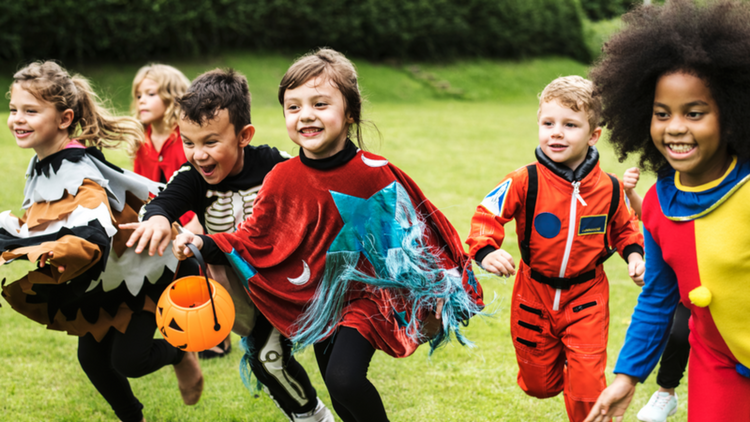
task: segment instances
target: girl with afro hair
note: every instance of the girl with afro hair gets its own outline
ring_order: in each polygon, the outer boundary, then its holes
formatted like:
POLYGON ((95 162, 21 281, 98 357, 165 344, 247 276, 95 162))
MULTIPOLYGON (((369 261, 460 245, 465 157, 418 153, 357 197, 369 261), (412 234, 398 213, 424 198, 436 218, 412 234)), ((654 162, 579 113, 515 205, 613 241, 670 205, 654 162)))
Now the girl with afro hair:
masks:
POLYGON ((690 421, 750 421, 750 324, 750 214, 750 122, 750 3, 726 0, 693 2, 686 0, 673 0, 662 6, 642 6, 622 17, 626 27, 605 45, 603 58, 590 75, 603 99, 603 119, 621 161, 632 154, 639 156, 641 168, 657 172, 657 182, 646 195, 642 206, 646 255, 645 282, 616 365, 614 382, 602 393, 586 421, 621 420, 633 396, 638 381, 643 382, 653 370, 666 345, 672 317, 680 299, 692 311, 688 381, 688 416, 690 421))

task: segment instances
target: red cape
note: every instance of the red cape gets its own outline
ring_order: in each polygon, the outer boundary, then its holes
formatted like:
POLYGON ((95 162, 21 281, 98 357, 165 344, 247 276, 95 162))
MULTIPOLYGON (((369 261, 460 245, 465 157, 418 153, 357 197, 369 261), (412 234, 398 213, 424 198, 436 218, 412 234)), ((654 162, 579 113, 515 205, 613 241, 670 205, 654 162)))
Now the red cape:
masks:
MULTIPOLYGON (((257 270, 258 274, 248 279, 248 293, 258 308, 285 336, 292 337, 298 328, 299 319, 313 299, 326 270, 326 258, 334 241, 346 224, 333 195, 359 201, 371 198, 395 182, 407 193, 412 205, 426 225, 423 241, 437 252, 436 261, 442 269, 456 269, 462 274, 464 290, 475 304, 482 306, 482 290, 471 272, 470 260, 463 249, 459 235, 441 212, 427 199, 419 188, 406 174, 379 156, 360 151, 349 162, 330 170, 320 170, 306 166, 297 158, 277 165, 267 177, 255 203, 252 216, 240 225, 237 232, 216 234, 212 237, 223 252, 229 254, 234 251, 257 270)), ((355 328, 376 347, 395 357, 409 356, 419 343, 408 335, 397 314, 411 318, 408 298, 395 290, 377 289, 355 282, 342 295, 345 303, 339 325, 355 328)), ((364 255, 360 255, 357 269, 371 274, 373 266, 364 255)))

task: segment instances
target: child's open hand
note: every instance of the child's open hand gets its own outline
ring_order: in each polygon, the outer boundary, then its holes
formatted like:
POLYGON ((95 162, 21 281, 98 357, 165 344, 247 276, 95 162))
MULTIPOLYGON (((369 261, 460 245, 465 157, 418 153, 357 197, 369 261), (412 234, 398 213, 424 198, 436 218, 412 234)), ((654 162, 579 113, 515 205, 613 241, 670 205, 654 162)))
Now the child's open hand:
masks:
POLYGON ((629 275, 635 284, 642 287, 644 283, 645 263, 642 256, 638 253, 633 252, 628 257, 628 267, 629 275))
POLYGON ((623 186, 626 191, 631 190, 635 188, 639 180, 640 175, 640 171, 637 167, 633 167, 626 170, 623 176, 623 186))
POLYGON ((186 245, 191 242, 198 250, 202 250, 203 243, 202 239, 198 236, 192 233, 186 231, 177 236, 174 241, 172 247, 173 254, 180 260, 184 260, 194 254, 189 250, 186 245))
MULTIPOLYGON (((54 252, 50 250, 50 252, 40 255, 39 260, 39 268, 43 268, 49 262, 49 265, 52 265, 51 260, 54 256, 54 252)), ((64 272, 66 267, 61 265, 57 267, 57 269, 60 273, 64 272)))
POLYGON ((127 242, 126 246, 131 247, 138 242, 135 251, 138 255, 149 245, 149 255, 153 256, 156 251, 161 257, 168 246, 171 239, 171 226, 167 218, 163 216, 157 215, 143 222, 123 224, 118 225, 120 229, 132 229, 134 230, 127 242))
POLYGON ((509 253, 501 249, 498 249, 485 257, 481 263, 482 268, 496 275, 508 277, 516 274, 513 258, 509 253))
POLYGON ((584 422, 600 422, 611 421, 613 417, 616 422, 621 422, 624 414, 632 399, 638 379, 622 374, 617 374, 613 383, 609 386, 601 393, 592 409, 584 422))

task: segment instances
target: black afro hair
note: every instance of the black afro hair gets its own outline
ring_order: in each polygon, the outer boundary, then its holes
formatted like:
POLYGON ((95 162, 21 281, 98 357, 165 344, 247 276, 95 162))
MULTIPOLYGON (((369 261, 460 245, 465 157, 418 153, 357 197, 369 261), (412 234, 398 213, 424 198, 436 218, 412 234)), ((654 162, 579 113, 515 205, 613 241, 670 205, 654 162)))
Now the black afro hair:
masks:
POLYGON ((668 163, 653 143, 650 136, 650 127, 656 83, 661 76, 680 71, 702 78, 707 84, 719 108, 721 139, 726 141, 730 152, 746 159, 750 157, 750 45, 750 2, 725 0, 693 2, 688 0, 668 0, 665 5, 639 7, 622 17, 625 27, 605 44, 601 60, 592 70, 590 75, 603 102, 603 123, 610 131, 610 140, 622 162, 630 153, 640 155, 640 166, 646 170, 655 171, 668 163))

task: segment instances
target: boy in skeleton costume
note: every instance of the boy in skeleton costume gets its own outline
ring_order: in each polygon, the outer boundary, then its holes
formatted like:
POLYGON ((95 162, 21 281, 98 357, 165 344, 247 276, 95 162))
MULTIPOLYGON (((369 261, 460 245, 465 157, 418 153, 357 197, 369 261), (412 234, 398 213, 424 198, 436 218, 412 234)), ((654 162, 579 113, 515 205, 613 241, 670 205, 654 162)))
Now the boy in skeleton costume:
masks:
MULTIPOLYGON (((265 177, 275 165, 288 159, 288 155, 266 145, 256 147, 249 145, 255 130, 250 123, 250 96, 245 77, 233 71, 214 70, 196 78, 185 96, 178 100, 182 110, 182 115, 179 123, 185 152, 188 162, 175 172, 164 191, 145 207, 142 223, 125 226, 136 229, 128 243, 138 254, 148 247, 149 253, 162 255, 168 244, 171 223, 176 221, 187 211, 194 211, 207 233, 233 233, 238 225, 252 214, 254 200, 265 177)), ((256 349, 249 360, 253 372, 289 419, 293 421, 334 421, 330 411, 320 402, 304 368, 291 357, 291 342, 282 336, 255 307, 233 271, 221 265, 209 265, 211 277, 227 286, 235 304, 236 316, 233 331, 244 337, 251 337, 256 349)))

